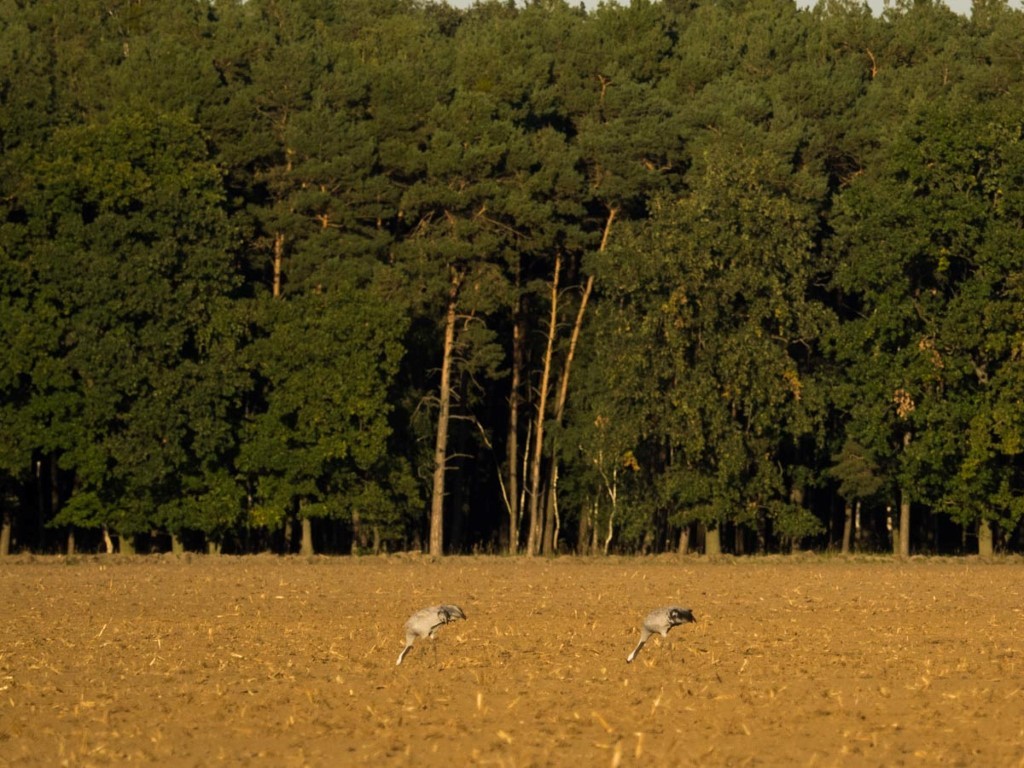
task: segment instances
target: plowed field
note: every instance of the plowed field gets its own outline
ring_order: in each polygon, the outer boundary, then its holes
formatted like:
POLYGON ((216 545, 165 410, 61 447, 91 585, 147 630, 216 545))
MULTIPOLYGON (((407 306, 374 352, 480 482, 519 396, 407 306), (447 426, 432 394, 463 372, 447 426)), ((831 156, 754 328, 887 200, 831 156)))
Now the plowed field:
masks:
POLYGON ((1024 562, 915 559, 905 562, 811 557, 707 561, 672 557, 641 559, 365 558, 189 557, 35 558, 18 556, 0 562, 0 766, 157 764, 171 766, 465 766, 753 765, 758 766, 1024 766, 1024 562), (404 621, 415 609, 442 602, 459 604, 468 620, 441 628, 435 641, 418 643, 399 667, 404 621), (699 621, 652 639, 631 666, 625 663, 647 610, 675 602, 692 608, 699 621))

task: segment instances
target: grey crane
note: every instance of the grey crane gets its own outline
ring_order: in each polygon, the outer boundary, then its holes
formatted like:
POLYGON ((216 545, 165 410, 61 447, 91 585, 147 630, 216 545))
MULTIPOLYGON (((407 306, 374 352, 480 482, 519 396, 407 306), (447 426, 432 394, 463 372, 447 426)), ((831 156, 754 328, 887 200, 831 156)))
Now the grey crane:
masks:
POLYGON ((696 621, 690 609, 676 606, 671 606, 657 609, 648 614, 644 620, 638 645, 634 649, 627 657, 627 663, 631 663, 635 658, 650 636, 657 633, 666 638, 670 629, 681 624, 696 621))
POLYGON ((406 637, 406 644, 398 658, 396 666, 401 664, 406 654, 418 638, 428 638, 433 639, 438 628, 453 621, 466 618, 462 609, 455 605, 440 605, 424 608, 415 612, 407 621, 405 625, 406 637))

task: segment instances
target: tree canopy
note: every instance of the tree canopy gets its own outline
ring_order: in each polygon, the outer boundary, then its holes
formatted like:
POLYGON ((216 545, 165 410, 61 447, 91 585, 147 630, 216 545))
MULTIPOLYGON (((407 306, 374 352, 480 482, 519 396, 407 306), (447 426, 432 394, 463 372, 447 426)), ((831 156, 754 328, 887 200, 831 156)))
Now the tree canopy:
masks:
POLYGON ((1024 119, 1021 115, 1024 14, 1004 0, 976 0, 971 17, 957 16, 936 0, 893 3, 877 18, 861 2, 826 0, 801 11, 792 0, 606 3, 591 11, 565 0, 483 1, 463 10, 420 0, 208 0, 195 3, 31 0, 0 2, 0 329, 6 341, 0 372, 0 552, 80 547, 351 552, 419 548, 433 552, 760 552, 857 547, 901 553, 1018 550, 1024 545, 1024 383, 1020 363, 1024 322, 1024 119))

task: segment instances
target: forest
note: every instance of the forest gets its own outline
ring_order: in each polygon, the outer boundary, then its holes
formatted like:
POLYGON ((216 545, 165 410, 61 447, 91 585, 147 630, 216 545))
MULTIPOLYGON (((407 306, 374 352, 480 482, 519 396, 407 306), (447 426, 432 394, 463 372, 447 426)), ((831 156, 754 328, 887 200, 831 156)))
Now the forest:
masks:
POLYGON ((878 17, 854 0, 824 0, 803 11, 791 0, 640 0, 590 9, 560 0, 487 0, 465 10, 421 0, 0 0, 0 553, 94 551, 248 553, 486 552, 524 554, 861 552, 983 554, 1024 551, 1024 13, 1003 0, 976 0, 968 18, 933 0, 896 0, 878 17))

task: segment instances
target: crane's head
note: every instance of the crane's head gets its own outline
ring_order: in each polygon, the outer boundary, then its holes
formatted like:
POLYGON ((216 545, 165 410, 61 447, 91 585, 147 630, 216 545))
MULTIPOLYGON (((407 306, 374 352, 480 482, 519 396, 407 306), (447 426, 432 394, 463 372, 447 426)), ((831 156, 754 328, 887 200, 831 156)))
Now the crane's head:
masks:
POLYGON ((438 614, 438 618, 442 623, 446 624, 459 619, 465 620, 466 618, 465 614, 458 606, 452 605, 443 605, 439 607, 438 614))
POLYGON ((696 619, 693 615, 691 610, 687 608, 673 607, 669 610, 668 617, 672 626, 677 626, 684 623, 696 623, 696 619))

